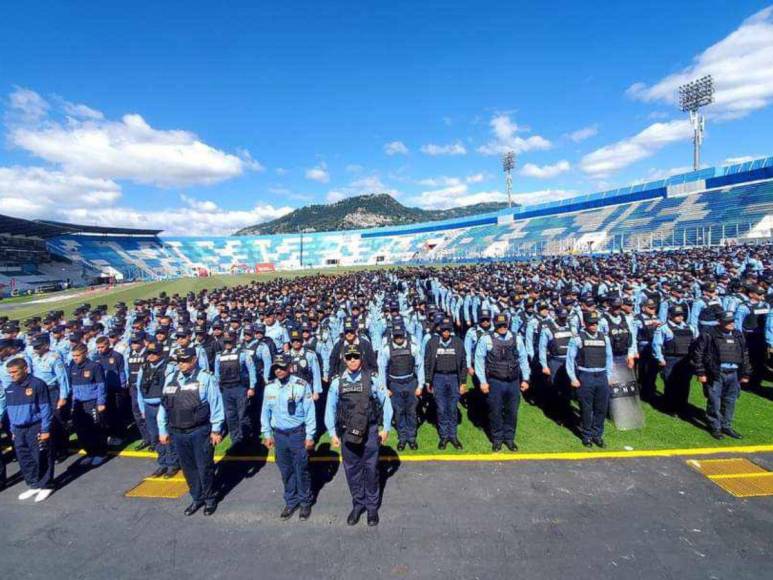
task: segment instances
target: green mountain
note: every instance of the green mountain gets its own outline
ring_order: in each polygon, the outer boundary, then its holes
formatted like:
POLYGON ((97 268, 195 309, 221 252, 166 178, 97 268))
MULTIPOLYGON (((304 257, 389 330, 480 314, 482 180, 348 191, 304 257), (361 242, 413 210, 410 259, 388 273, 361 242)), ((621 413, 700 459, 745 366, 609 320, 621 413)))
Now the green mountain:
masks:
POLYGON ((404 206, 388 194, 371 194, 353 197, 331 204, 312 205, 298 209, 278 219, 240 229, 233 235, 257 235, 321 231, 347 230, 386 226, 392 226, 442 220, 501 210, 508 205, 503 202, 490 202, 442 210, 426 210, 404 206))

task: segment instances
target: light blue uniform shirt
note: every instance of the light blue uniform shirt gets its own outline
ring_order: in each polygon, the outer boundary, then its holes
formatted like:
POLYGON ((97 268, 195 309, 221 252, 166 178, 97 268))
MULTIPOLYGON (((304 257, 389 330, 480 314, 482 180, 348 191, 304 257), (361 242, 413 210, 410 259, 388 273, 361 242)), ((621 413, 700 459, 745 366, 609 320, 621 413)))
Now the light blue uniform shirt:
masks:
MULTIPOLYGON (((384 431, 388 433, 391 429, 393 414, 393 409, 390 398, 388 396, 383 376, 379 373, 371 375, 371 395, 376 397, 382 406, 383 412, 382 423, 384 431)), ((331 383, 329 390, 325 412, 325 425, 331 437, 337 435, 336 430, 336 414, 338 402, 339 392, 340 377, 335 377, 331 383)), ((360 377, 361 371, 352 374, 347 370, 342 375, 352 381, 357 381, 360 377)))
POLYGON ((313 399, 310 385, 305 381, 291 374, 284 381, 276 379, 268 383, 265 388, 261 416, 261 430, 264 438, 273 438, 275 430, 291 430, 305 424, 305 439, 313 442, 316 431, 316 424, 315 403, 313 399), (296 404, 295 413, 291 415, 288 411, 288 403, 292 399, 296 404))
POLYGON ((501 339, 499 334, 495 332, 484 336, 480 339, 476 347, 475 354, 475 372, 481 384, 488 384, 488 379, 486 375, 486 357, 488 353, 493 347, 493 337, 496 333, 496 340, 508 340, 515 335, 516 347, 518 352, 519 362, 522 377, 521 381, 529 381, 530 377, 530 369, 523 339, 521 336, 508 331, 501 339))
POLYGON ((238 355, 240 367, 240 372, 243 380, 246 376, 248 380, 248 385, 244 385, 251 389, 255 388, 257 381, 257 376, 254 361, 250 353, 246 350, 229 349, 218 353, 215 358, 214 371, 215 379, 218 385, 220 384, 220 373, 221 361, 223 357, 238 355))
POLYGON ((572 382, 577 381, 576 370, 581 370, 591 372, 599 372, 606 371, 609 379, 611 377, 613 362, 612 348, 608 337, 599 331, 593 335, 589 335, 591 339, 596 339, 603 338, 606 350, 606 363, 605 368, 598 368, 580 367, 576 365, 576 359, 579 352, 579 348, 580 337, 573 337, 570 341, 568 346, 566 366, 567 373, 572 382))
MULTIPOLYGON (((166 376, 165 389, 169 386, 177 375, 180 387, 196 384, 198 388, 201 402, 208 402, 210 409, 210 421, 213 432, 217 433, 221 431, 224 418, 224 411, 222 397, 217 383, 213 375, 207 371, 196 369, 187 376, 179 370, 166 376)), ((168 435, 166 408, 161 404, 157 416, 157 423, 160 435, 168 435)))
MULTIPOLYGON (((667 323, 657 328, 654 332, 652 345, 654 358, 660 362, 665 364, 665 358, 663 352, 664 343, 674 339, 674 334, 668 323, 667 323)), ((690 328, 693 334, 693 338, 697 337, 698 333, 696 329, 683 321, 681 324, 675 325, 678 329, 690 328)))
MULTIPOLYGON (((423 388, 425 380, 424 358, 421 354, 421 347, 411 338, 406 337, 405 341, 409 341, 411 353, 414 358, 415 364, 414 369, 414 373, 417 378, 419 388, 423 388)), ((388 367, 388 362, 391 350, 391 346, 393 343, 395 348, 402 348, 406 344, 400 345, 385 340, 382 347, 379 352, 378 361, 378 368, 385 373, 388 367)), ((389 378, 397 379, 406 378, 414 375, 406 376, 390 376, 389 378)))
MULTIPOLYGON (((35 353, 31 356, 32 367, 31 369, 34 376, 42 380, 50 387, 56 385, 59 387, 59 399, 66 399, 70 394, 69 377, 64 362, 61 356, 56 352, 50 350, 42 355, 35 353)), ((57 404, 53 400, 51 404, 57 404)))

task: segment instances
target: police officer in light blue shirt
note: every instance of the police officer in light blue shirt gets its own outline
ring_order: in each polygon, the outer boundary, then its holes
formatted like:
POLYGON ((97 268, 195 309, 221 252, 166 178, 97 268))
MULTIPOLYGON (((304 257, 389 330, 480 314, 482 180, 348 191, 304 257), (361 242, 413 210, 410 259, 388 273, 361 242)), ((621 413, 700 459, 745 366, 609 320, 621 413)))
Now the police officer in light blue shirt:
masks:
POLYGON ((265 389, 261 415, 261 423, 263 442, 266 447, 275 449, 277 465, 283 481, 285 505, 280 515, 280 519, 287 520, 300 508, 299 518, 304 521, 310 517, 313 498, 308 453, 313 451, 316 428, 315 406, 310 385, 302 379, 292 374, 292 358, 284 352, 275 356, 273 363, 275 379, 267 384, 265 389))
POLYGON ((224 414, 222 397, 214 376, 206 370, 198 368, 196 350, 190 347, 176 351, 178 367, 167 376, 163 390, 162 402, 157 415, 160 442, 165 445, 171 442, 176 450, 193 501, 183 513, 188 517, 204 507, 204 516, 211 516, 216 511, 217 499, 214 483, 214 447, 222 441, 222 429, 224 414))
POLYGON ((64 426, 66 422, 67 401, 70 393, 69 379, 64 362, 60 354, 50 349, 50 337, 46 334, 41 334, 34 337, 31 342, 33 353, 31 357, 31 371, 34 376, 44 381, 49 389, 49 395, 54 415, 52 422, 51 435, 51 443, 54 454, 58 452, 66 452, 67 440, 67 434, 64 426))
POLYGON ((273 307, 267 308, 263 322, 265 325, 265 336, 274 342, 277 351, 281 351, 285 344, 289 343, 289 335, 287 330, 275 317, 275 311, 273 307))
POLYGON ((583 445, 588 448, 595 444, 599 447, 606 446, 603 439, 604 423, 608 411, 610 394, 609 381, 611 377, 613 361, 613 353, 609 338, 599 331, 599 314, 590 310, 584 314, 584 327, 570 340, 567 351, 566 370, 571 382, 571 386, 578 390, 578 395, 581 411, 581 432, 583 445))
POLYGON ((248 433, 249 425, 247 414, 247 407, 250 391, 254 397, 257 380, 253 357, 244 349, 236 346, 238 338, 230 332, 223 335, 223 350, 216 354, 214 369, 215 381, 220 386, 222 393, 227 427, 231 440, 232 447, 240 445, 248 433))

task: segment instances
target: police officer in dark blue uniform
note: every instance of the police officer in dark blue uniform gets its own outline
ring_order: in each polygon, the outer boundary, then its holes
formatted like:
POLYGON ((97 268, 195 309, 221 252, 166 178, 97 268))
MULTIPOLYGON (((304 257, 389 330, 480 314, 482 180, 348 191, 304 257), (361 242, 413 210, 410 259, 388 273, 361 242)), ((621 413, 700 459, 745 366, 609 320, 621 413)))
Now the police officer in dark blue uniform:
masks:
POLYGON ((653 339, 653 354, 663 372, 665 411, 671 414, 678 414, 684 416, 688 410, 688 403, 692 373, 692 366, 690 360, 691 346, 698 332, 685 322, 686 310, 682 304, 674 304, 669 307, 666 324, 660 327, 655 331, 653 339))
POLYGON ((97 354, 96 360, 102 367, 108 399, 107 403, 106 424, 109 436, 108 444, 121 445, 126 435, 126 429, 130 405, 126 372, 126 364, 123 355, 112 348, 106 335, 96 338, 97 354))
POLYGON ((16 455, 22 473, 29 489, 18 496, 21 501, 35 496, 35 502, 44 501, 52 492, 54 464, 54 454, 50 444, 50 436, 53 417, 53 412, 46 383, 30 374, 27 362, 22 358, 16 358, 7 363, 6 367, 13 382, 5 387, 5 396, 0 398, 0 422, 6 411, 13 436, 13 442, 16 455))
POLYGON ((134 420, 134 424, 140 436, 140 440, 136 448, 140 450, 150 447, 151 443, 150 436, 142 408, 139 403, 138 392, 138 377, 145 360, 145 346, 144 342, 145 336, 144 332, 131 334, 129 342, 129 351, 126 355, 127 375, 128 390, 131 403, 131 409, 134 420))
POLYGON ((238 346, 236 337, 230 333, 224 333, 223 338, 224 349, 216 354, 214 379, 221 386, 227 427, 231 440, 232 447, 237 447, 242 443, 249 428, 249 421, 246 413, 249 390, 254 396, 257 377, 253 358, 246 349, 238 346))
POLYGON ((343 352, 346 370, 332 380, 328 394, 325 416, 325 422, 334 448, 341 447, 344 468, 354 506, 347 519, 347 525, 357 525, 363 513, 367 511, 367 524, 375 527, 379 522, 380 481, 378 471, 379 447, 387 442, 393 415, 393 409, 382 377, 375 371, 362 368, 363 354, 358 344, 348 344, 343 352))
POLYGON ((555 316, 547 319, 543 324, 539 340, 538 353, 539 362, 543 375, 549 378, 550 385, 547 390, 549 394, 546 398, 548 408, 555 411, 560 422, 568 422, 572 414, 571 403, 570 381, 566 372, 566 358, 569 343, 573 335, 568 319, 569 311, 563 307, 558 307, 555 312, 555 316))
POLYGON ((72 360, 68 366, 68 372, 69 380, 72 391, 72 419, 79 443, 86 452, 86 457, 81 460, 82 465, 98 466, 104 463, 107 445, 106 438, 102 425, 102 417, 106 411, 107 395, 102 366, 98 363, 88 359, 88 350, 85 344, 77 343, 71 351, 72 360))

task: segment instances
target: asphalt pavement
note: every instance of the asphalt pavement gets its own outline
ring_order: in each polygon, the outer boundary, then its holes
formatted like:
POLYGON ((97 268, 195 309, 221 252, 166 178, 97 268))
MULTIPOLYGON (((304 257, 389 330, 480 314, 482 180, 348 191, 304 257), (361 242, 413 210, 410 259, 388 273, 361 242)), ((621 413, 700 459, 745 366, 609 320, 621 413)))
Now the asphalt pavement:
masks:
MULTIPOLYGON (((279 521, 282 504, 281 481, 275 464, 223 463, 220 488, 224 496, 214 516, 183 516, 188 497, 177 500, 124 498, 123 494, 154 469, 151 460, 116 457, 97 469, 81 470, 71 460, 57 467, 61 487, 45 502, 38 504, 16 499, 24 487, 20 482, 0 493, 0 572, 3 578, 188 579, 243 578, 292 579, 321 578, 529 578, 549 579, 622 578, 733 579, 773 577, 773 497, 736 499, 686 465, 685 458, 654 458, 566 461, 435 463, 384 463, 384 497, 379 527, 347 526, 345 520, 351 506, 343 471, 333 462, 314 466, 318 496, 310 521, 279 521)), ((773 470, 773 455, 751 455, 750 459, 773 470)))

